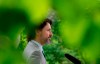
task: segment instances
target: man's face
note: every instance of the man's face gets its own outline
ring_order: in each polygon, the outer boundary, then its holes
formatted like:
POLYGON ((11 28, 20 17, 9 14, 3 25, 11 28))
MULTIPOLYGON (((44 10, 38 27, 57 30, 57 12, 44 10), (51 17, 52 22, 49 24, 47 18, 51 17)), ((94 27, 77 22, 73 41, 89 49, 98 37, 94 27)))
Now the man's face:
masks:
POLYGON ((51 26, 48 22, 40 32, 40 39, 42 40, 43 44, 48 43, 50 43, 50 41, 52 34, 51 30, 51 26))

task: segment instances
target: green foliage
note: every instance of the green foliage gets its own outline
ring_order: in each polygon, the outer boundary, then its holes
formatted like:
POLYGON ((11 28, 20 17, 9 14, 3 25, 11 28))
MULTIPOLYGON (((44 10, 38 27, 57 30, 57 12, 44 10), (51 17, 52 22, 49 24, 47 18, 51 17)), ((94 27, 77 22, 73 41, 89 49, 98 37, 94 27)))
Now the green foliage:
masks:
POLYGON ((72 49, 79 48, 80 52, 82 52, 82 54, 81 54, 84 58, 87 63, 88 61, 88 64, 91 64, 92 62, 96 64, 96 58, 97 60, 100 56, 100 48, 99 50, 100 46, 99 48, 100 42, 100 8, 99 10, 100 6, 100 1, 96 0, 76 0, 78 1, 74 0, 54 0, 53 3, 54 8, 58 13, 61 19, 61 22, 59 26, 59 30, 58 28, 60 35, 61 33, 61 38, 62 38, 64 42, 63 43, 64 46, 72 49))
MULTIPOLYGON (((16 42, 15 41, 17 37, 21 32, 23 28, 27 23, 28 26, 28 23, 31 24, 33 23, 36 24, 40 22, 47 16, 48 9, 53 8, 56 10, 60 18, 60 23, 57 27, 55 24, 55 33, 53 33, 57 36, 53 38, 55 38, 56 39, 57 37, 60 42, 63 41, 62 44, 67 48, 75 49, 75 48, 79 50, 80 51, 82 56, 88 64, 91 64, 93 62, 95 64, 100 63, 99 61, 100 55, 100 35, 100 1, 98 0, 47 0, 36 0, 38 1, 32 0, 12 0, 0 0, 0 9, 5 13, 1 14, 3 12, 0 12, 0 43, 2 43, 2 45, 0 45, 0 49, 7 50, 11 53, 14 51, 11 51, 14 45, 12 44, 16 42), (20 14, 23 12, 19 12, 23 9, 29 15, 25 15, 24 19, 22 19, 23 13, 22 16, 20 14), (60 36, 62 39, 61 41, 57 34, 60 34, 60 36), (10 14, 7 15, 5 12, 10 12, 10 14), (4 6, 5 10, 1 9, 1 8, 3 8, 4 6), (12 16, 8 16, 11 14, 13 15, 12 16), (1 40, 4 38, 5 38, 5 40, 1 40), (27 16, 28 20, 26 18, 27 16), (13 14, 15 15, 14 17, 13 14), (10 11, 7 11, 8 10, 10 11)), ((19 47, 20 47, 19 50, 23 50, 26 45, 26 41, 24 39, 26 38, 22 39, 20 44, 19 47)), ((3 56, 7 58, 7 56, 4 56, 5 54, 9 56, 6 52, 3 56)), ((2 54, 0 54, 1 55, 0 57, 1 59, 2 54)), ((9 61, 13 62, 14 61, 8 60, 9 61)), ((11 55, 12 58, 13 54, 11 54, 11 55)))
POLYGON ((61 63, 63 62, 64 58, 64 52, 62 48, 61 44, 57 43, 53 43, 49 45, 45 45, 44 48, 44 52, 46 56, 46 58, 49 63, 50 64, 55 64, 56 62, 61 63))
MULTIPOLYGON (((50 64, 57 64, 55 63, 60 64, 72 64, 70 60, 69 62, 68 58, 67 60, 64 55, 66 54, 64 53, 67 53, 75 57, 81 61, 83 64, 84 62, 84 61, 79 51, 77 50, 79 49, 73 50, 71 50, 64 47, 63 46, 61 42, 53 41, 51 42, 53 43, 45 45, 43 48, 44 48, 44 52, 46 57, 47 62, 50 64)), ((53 40, 55 40, 54 38, 53 40)))
POLYGON ((19 45, 17 49, 21 52, 23 52, 27 44, 27 40, 26 36, 24 32, 23 32, 19 35, 21 36, 19 45))

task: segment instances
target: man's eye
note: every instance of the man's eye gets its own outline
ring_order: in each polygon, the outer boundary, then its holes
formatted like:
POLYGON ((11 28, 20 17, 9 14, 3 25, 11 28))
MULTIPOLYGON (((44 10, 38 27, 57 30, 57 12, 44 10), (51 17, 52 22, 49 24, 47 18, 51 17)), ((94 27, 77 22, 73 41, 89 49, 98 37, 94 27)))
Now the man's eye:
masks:
POLYGON ((49 28, 47 31, 51 31, 49 28))
POLYGON ((46 30, 49 31, 51 30, 46 30))

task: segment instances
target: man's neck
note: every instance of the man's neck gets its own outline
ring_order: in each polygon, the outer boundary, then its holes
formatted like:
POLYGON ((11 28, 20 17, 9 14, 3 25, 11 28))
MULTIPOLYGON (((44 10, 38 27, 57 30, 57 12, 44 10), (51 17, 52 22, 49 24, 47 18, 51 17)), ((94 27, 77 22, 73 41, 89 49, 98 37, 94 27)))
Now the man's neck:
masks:
POLYGON ((34 40, 41 44, 43 47, 44 43, 38 38, 34 38, 34 40))

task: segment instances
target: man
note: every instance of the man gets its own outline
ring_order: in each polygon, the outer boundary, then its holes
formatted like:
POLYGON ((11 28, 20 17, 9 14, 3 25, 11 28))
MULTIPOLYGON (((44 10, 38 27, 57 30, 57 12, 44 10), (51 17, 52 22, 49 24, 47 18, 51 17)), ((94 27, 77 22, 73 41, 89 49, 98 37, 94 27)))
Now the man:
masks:
POLYGON ((28 63, 29 64, 46 64, 46 60, 44 56, 42 47, 45 43, 50 42, 50 39, 52 35, 51 29, 51 25, 52 23, 50 19, 45 19, 44 22, 39 25, 35 28, 30 30, 28 36, 28 41, 29 41, 23 53, 23 54, 26 59, 28 63), (33 32, 31 31, 36 30, 33 32))

